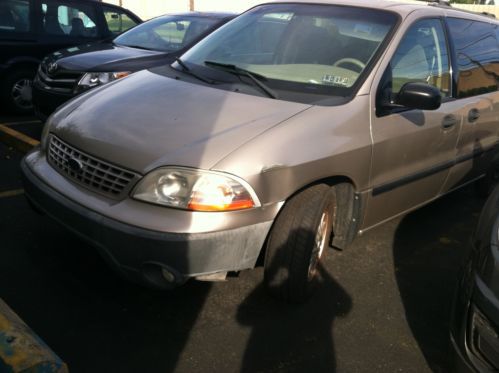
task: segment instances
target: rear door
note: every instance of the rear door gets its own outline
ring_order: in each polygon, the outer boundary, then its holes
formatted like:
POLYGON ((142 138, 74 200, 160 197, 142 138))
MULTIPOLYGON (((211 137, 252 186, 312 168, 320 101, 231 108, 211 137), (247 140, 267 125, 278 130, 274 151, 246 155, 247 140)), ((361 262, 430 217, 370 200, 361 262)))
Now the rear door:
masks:
POLYGON ((41 0, 40 6, 41 18, 41 28, 40 39, 46 50, 46 54, 62 48, 71 47, 102 39, 102 32, 99 26, 99 18, 95 3, 87 2, 48 0, 41 0))
POLYGON ((1 0, 0 5, 0 70, 15 60, 23 59, 24 61, 32 59, 34 63, 37 61, 36 56, 33 52, 37 45, 36 28, 36 16, 34 13, 34 7, 32 1, 26 0, 1 0))
POLYGON ((456 101, 452 99, 452 86, 449 50, 443 21, 439 18, 429 18, 419 19, 413 14, 413 20, 409 22, 395 50, 387 54, 388 63, 378 72, 380 76, 371 101, 373 105, 371 126, 373 145, 371 176, 372 191, 368 203, 368 212, 363 226, 369 227, 424 203, 436 197, 444 184, 455 157, 455 151, 462 114, 456 101), (383 109, 379 104, 387 100, 392 102, 403 85, 409 82, 421 82, 436 86, 440 91, 444 102, 438 110, 431 111, 399 109, 383 109))
POLYGON ((444 192, 477 178, 486 172, 496 152, 495 147, 498 141, 499 119, 499 95, 498 91, 499 68, 499 47, 496 39, 497 31, 497 26, 490 23, 484 18, 483 22, 471 19, 447 18, 450 37, 452 41, 455 66, 455 79, 457 83, 455 94, 463 112, 463 122, 460 130, 461 134, 457 145, 456 164, 451 171, 443 189, 444 192))

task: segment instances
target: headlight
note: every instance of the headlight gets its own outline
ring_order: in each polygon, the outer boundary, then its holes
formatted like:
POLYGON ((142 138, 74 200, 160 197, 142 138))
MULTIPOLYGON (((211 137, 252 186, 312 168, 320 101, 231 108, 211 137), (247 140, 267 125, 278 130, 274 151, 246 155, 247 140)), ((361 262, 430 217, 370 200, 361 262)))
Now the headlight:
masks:
POLYGON ((128 76, 132 72, 125 71, 123 72, 91 72, 87 73, 81 78, 76 87, 74 91, 77 93, 81 92, 90 88, 105 84, 118 79, 128 76))
POLYGON ((176 167, 164 167, 151 172, 140 181, 133 193, 133 198, 161 205, 197 211, 225 211, 245 209, 259 206, 258 200, 254 192, 246 182, 234 176, 223 173, 176 167))

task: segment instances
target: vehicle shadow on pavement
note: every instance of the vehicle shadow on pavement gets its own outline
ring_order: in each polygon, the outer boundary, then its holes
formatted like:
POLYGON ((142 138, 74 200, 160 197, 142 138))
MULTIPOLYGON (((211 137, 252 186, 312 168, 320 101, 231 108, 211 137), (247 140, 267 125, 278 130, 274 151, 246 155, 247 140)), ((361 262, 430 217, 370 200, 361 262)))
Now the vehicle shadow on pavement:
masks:
POLYGON ((68 364, 70 372, 171 372, 175 370, 183 350, 211 288, 209 283, 190 282, 178 289, 169 292, 152 290, 125 281, 116 276, 100 257, 95 249, 47 218, 31 213, 24 197, 0 200, 0 232, 5 237, 16 237, 5 241, 1 244, 2 260, 0 264, 0 295, 39 336, 68 364))
POLYGON ((430 368, 435 372, 449 372, 449 360, 450 345, 449 332, 450 314, 459 268, 470 247, 472 234, 476 226, 484 200, 477 198, 472 185, 462 190, 455 192, 439 200, 404 217, 397 228, 394 239, 393 251, 395 273, 408 324, 430 368))
POLYGON ((333 326, 335 318, 346 316, 352 308, 352 300, 350 296, 323 266, 319 264, 320 283, 312 298, 303 304, 288 304, 271 298, 262 284, 253 290, 239 306, 237 314, 237 321, 251 330, 249 340, 245 350, 240 372, 272 372, 276 371, 295 372, 334 372, 336 367, 336 360, 333 335, 333 326))

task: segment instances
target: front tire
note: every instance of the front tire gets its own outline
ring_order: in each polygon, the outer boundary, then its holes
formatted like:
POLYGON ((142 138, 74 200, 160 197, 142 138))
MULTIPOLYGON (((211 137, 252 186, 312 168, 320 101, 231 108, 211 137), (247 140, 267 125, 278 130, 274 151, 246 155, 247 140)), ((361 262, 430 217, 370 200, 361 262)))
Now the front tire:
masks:
POLYGON ((32 83, 35 75, 35 71, 27 68, 21 68, 9 73, 5 78, 2 84, 3 85, 2 94, 3 98, 7 104, 7 108, 12 112, 20 114, 26 114, 31 113, 33 109, 32 98, 32 83))
POLYGON ((324 184, 317 184, 293 196, 285 205, 276 220, 269 237, 266 252, 264 270, 264 282, 269 292, 278 299, 293 303, 300 303, 305 301, 311 294, 317 283, 317 268, 331 239, 332 226, 335 219, 336 208, 334 188, 324 184))

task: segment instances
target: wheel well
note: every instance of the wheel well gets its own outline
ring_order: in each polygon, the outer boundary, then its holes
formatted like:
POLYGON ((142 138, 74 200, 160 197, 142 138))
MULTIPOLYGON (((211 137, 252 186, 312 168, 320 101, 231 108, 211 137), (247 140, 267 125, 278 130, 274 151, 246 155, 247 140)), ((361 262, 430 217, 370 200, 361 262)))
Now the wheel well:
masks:
MULTIPOLYGON (((337 207, 332 236, 331 235, 330 247, 340 250, 345 249, 353 240, 356 236, 361 222, 362 212, 365 205, 357 192, 355 184, 349 177, 343 176, 333 176, 314 181, 302 187, 286 198, 286 201, 295 195, 306 189, 318 184, 326 184, 335 188, 336 207, 337 207)), ((263 264, 268 239, 272 231, 273 225, 268 234, 258 258, 257 265, 263 264)))
POLYGON ((38 66, 38 64, 33 61, 34 62, 24 61, 22 62, 15 63, 9 66, 2 74, 2 76, 6 77, 7 76, 13 72, 19 70, 26 69, 31 70, 36 73, 36 70, 38 66))
POLYGON ((336 212, 330 244, 330 247, 340 250, 345 249, 353 241, 357 234, 361 221, 363 207, 363 201, 360 196, 352 179, 345 176, 333 176, 319 180, 304 187, 304 189, 316 184, 324 183, 334 188, 336 203, 336 212))

